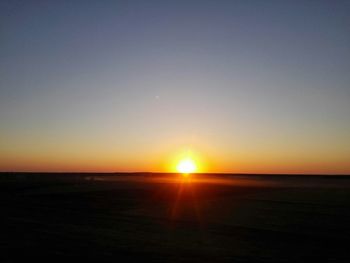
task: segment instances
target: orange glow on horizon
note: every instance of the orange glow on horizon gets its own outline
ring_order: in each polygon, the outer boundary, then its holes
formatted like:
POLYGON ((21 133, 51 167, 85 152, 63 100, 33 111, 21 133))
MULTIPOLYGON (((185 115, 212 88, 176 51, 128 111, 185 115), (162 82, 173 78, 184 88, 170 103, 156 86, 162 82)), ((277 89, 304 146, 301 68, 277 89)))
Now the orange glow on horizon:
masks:
POLYGON ((192 150, 186 150, 192 147, 179 147, 176 145, 163 149, 133 153, 125 151, 108 151, 94 146, 94 151, 89 148, 78 145, 72 147, 73 150, 69 152, 58 146, 51 149, 42 149, 42 147, 25 148, 20 152, 21 148, 15 148, 10 151, 10 148, 0 151, 0 171, 27 172, 147 172, 160 172, 181 173, 178 168, 179 163, 183 160, 189 158, 196 164, 196 170, 192 173, 252 173, 293 174, 349 174, 350 168, 347 156, 342 157, 329 154, 328 152, 326 156, 320 155, 311 156, 303 155, 298 155, 298 158, 291 154, 280 154, 280 156, 273 152, 255 152, 251 151, 241 152, 237 150, 232 153, 214 148, 205 147, 198 144, 193 146, 192 150))

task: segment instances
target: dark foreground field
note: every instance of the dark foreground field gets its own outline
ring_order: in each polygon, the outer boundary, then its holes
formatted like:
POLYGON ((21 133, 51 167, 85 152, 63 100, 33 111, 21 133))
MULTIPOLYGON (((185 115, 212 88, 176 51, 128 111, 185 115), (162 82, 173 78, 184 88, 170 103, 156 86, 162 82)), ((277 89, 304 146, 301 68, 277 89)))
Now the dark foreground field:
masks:
POLYGON ((178 175, 143 174, 129 175, 67 174, 13 174, 0 174, 0 197, 1 213, 0 262, 20 262, 30 260, 54 262, 71 261, 106 261, 123 262, 127 261, 178 262, 309 262, 350 262, 350 177, 290 176, 279 176, 197 175, 189 181, 177 180, 178 175))

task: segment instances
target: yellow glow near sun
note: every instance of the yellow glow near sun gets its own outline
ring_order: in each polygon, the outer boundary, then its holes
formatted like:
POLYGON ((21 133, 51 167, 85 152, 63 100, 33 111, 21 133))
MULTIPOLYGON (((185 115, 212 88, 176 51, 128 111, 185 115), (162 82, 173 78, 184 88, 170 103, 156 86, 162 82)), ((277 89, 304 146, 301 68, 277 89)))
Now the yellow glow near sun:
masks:
POLYGON ((197 168, 195 162, 191 158, 181 159, 177 166, 177 171, 183 174, 189 174, 195 172, 197 168))

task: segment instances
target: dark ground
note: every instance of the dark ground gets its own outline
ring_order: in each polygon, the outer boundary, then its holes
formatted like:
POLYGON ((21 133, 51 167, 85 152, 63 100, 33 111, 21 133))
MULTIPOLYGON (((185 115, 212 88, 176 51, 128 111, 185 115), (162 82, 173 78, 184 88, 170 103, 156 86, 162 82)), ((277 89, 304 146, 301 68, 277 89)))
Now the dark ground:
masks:
POLYGON ((87 261, 103 261, 202 262, 311 262, 350 262, 350 177, 298 176, 210 175, 197 175, 190 183, 175 179, 178 175, 141 174, 127 175, 71 174, 13 174, 0 174, 1 235, 0 240, 0 262, 21 262, 29 260, 56 262, 76 260, 87 261))

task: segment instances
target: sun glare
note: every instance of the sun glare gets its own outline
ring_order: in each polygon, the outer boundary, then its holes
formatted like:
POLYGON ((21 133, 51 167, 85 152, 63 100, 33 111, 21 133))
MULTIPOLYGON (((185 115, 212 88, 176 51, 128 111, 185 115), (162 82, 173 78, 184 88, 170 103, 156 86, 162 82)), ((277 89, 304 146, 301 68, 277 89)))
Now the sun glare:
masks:
POLYGON ((185 175, 187 175, 196 171, 197 168, 195 163, 192 159, 188 158, 180 161, 177 166, 177 171, 185 175))

